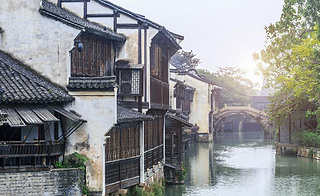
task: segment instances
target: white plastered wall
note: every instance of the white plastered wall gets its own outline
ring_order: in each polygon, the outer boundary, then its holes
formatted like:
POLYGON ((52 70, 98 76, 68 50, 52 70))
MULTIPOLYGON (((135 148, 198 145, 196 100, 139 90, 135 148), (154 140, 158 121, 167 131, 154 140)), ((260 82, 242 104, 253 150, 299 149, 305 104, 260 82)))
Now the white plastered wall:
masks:
POLYGON ((103 155, 104 149, 104 135, 107 131, 116 121, 116 114, 117 110, 115 108, 116 103, 115 92, 74 92, 71 94, 77 98, 73 103, 68 105, 67 108, 76 111, 83 119, 87 120, 87 123, 83 124, 75 133, 70 136, 67 146, 67 154, 75 152, 78 152, 87 156, 90 160, 87 169, 87 182, 92 191, 103 191, 104 171, 104 159, 103 155))

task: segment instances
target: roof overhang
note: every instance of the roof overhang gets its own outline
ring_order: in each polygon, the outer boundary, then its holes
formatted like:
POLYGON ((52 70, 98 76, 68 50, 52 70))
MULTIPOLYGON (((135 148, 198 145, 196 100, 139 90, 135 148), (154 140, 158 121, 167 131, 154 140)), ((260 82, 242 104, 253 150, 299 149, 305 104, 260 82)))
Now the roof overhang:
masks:
POLYGON ((193 125, 193 124, 179 117, 172 114, 166 114, 166 116, 173 120, 177 121, 184 125, 188 127, 192 127, 193 125))
POLYGON ((0 110, 7 114, 7 118, 1 122, 5 123, 3 124, 7 124, 11 127, 24 127, 28 125, 41 125, 45 123, 52 122, 59 122, 60 120, 53 115, 49 110, 49 108, 42 106, 0 106, 0 110))

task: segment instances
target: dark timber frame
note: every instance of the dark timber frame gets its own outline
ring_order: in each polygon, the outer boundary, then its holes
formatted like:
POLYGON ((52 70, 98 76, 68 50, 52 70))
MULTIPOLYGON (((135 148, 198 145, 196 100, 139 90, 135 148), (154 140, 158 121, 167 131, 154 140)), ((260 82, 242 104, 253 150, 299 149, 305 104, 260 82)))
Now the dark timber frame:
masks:
POLYGON ((107 134, 107 138, 105 146, 105 165, 106 169, 105 182, 106 193, 111 193, 124 188, 139 184, 140 178, 140 142, 139 123, 126 123, 124 124, 118 124, 107 134))

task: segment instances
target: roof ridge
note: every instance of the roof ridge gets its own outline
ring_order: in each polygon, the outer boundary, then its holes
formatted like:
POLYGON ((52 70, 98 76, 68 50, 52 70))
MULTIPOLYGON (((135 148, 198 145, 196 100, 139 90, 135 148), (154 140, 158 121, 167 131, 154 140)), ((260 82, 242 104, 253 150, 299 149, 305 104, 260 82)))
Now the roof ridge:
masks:
POLYGON ((123 41, 126 39, 124 35, 117 33, 106 27, 98 23, 82 18, 75 13, 67 9, 62 8, 46 0, 42 0, 41 6, 39 10, 40 13, 46 16, 50 17, 77 28, 79 29, 83 28, 84 29, 90 29, 98 32, 104 36, 105 36, 118 41, 123 41))

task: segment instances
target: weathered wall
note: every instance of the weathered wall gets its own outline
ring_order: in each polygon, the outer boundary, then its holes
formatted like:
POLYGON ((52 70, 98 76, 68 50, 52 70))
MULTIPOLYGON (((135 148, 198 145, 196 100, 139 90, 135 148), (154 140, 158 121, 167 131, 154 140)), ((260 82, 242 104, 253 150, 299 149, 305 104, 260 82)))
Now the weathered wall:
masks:
POLYGON ((103 192, 104 174, 104 142, 104 135, 112 125, 116 123, 116 116, 117 112, 116 107, 116 97, 114 92, 69 92, 76 98, 74 103, 67 106, 67 108, 76 111, 84 119, 88 122, 84 124, 74 133, 69 137, 67 146, 66 153, 78 152, 87 156, 90 160, 87 169, 87 182, 90 190, 103 192))
POLYGON ((82 169, 52 169, 48 171, 25 172, 0 173, 0 195, 68 195, 81 196, 82 194, 81 183, 82 185, 84 172, 82 169))
POLYGON ((145 175, 145 182, 146 187, 150 187, 153 184, 160 181, 164 180, 164 164, 161 162, 160 162, 156 165, 154 165, 152 169, 148 169, 146 173, 145 171, 144 177, 145 175))
POLYGON ((73 47, 73 39, 77 36, 80 31, 64 24, 60 22, 44 16, 39 13, 40 4, 40 0, 7 0, 0 3, 0 26, 3 31, 0 41, 0 49, 11 54, 11 55, 29 66, 55 83, 65 87, 68 82, 68 78, 70 74, 70 61, 69 52, 73 47))

